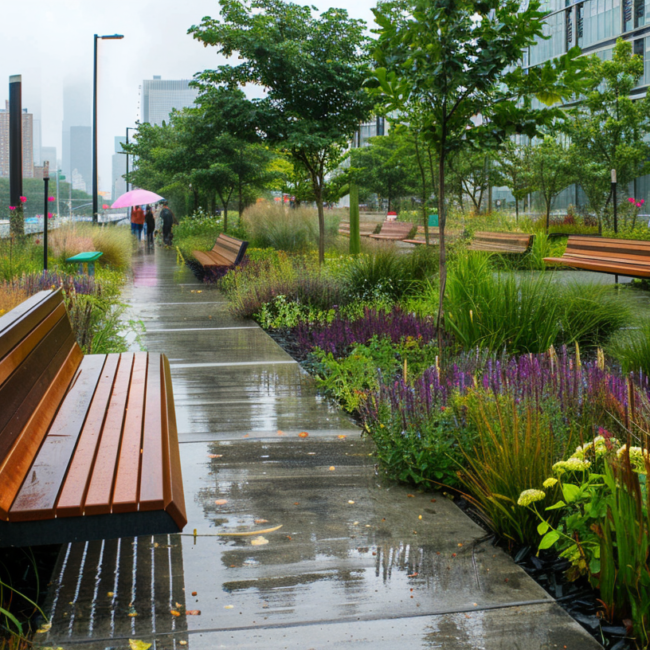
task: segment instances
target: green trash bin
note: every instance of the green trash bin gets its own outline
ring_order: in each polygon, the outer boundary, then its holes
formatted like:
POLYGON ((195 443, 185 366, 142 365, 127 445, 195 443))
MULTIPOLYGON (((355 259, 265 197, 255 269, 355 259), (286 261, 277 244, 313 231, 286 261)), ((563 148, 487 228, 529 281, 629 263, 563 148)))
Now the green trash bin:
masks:
POLYGON ((429 215, 429 222, 428 224, 430 228, 437 228, 439 227, 438 214, 436 213, 432 213, 434 214, 429 215))
POLYGON ((69 263, 78 264, 80 274, 83 273, 84 264, 87 264, 88 274, 92 276, 95 272, 95 262, 104 254, 101 252, 83 252, 65 260, 69 263))

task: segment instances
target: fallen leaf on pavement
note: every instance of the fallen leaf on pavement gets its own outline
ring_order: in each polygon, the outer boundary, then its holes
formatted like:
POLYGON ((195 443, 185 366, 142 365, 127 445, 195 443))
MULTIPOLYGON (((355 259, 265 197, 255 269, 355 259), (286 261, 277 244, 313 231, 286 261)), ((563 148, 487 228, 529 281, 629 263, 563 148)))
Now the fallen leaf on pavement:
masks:
POLYGON ((334 466, 330 466, 329 469, 331 471, 335 471, 335 467, 334 466))
POLYGON ((310 435, 308 433, 303 431, 304 432, 301 432, 297 435, 301 438, 306 438, 310 435))
POLYGON ((185 646, 183 645, 187 645, 187 641, 183 640, 181 640, 180 639, 179 644, 185 646))
POLYGON ((215 500, 215 504, 218 505, 224 505, 228 503, 228 500, 224 499, 217 499, 219 500, 215 500))
POLYGON ((257 546, 261 545, 265 545, 269 543, 268 539, 264 538, 262 535, 251 540, 251 545, 257 546))
POLYGON ((139 640, 129 639, 129 646, 131 650, 148 650, 152 645, 151 643, 147 643, 143 641, 139 640))
POLYGON ((209 454, 209 457, 213 459, 216 458, 220 458, 223 456, 220 454, 209 454))
POLYGON ((354 504, 355 502, 351 500, 350 501, 349 499, 348 504, 354 504))
POLYGON ((223 607, 226 609, 231 609, 235 607, 232 605, 227 605, 223 607))
POLYGON ((346 435, 340 434, 339 436, 338 434, 338 439, 345 439, 346 437, 346 435))
POLYGON ((280 525, 275 527, 267 529, 255 531, 239 532, 221 532, 217 535, 224 536, 246 536, 259 535, 268 533, 273 532, 283 527, 280 525))
POLYGON ((259 524, 268 523, 268 520, 262 519, 256 519, 255 518, 254 523, 259 524))
POLYGON ((195 591, 193 591, 191 595, 193 596, 197 596, 197 592, 195 591))
POLYGON ((188 615, 199 615, 201 614, 201 610, 187 610, 186 613, 188 615))
POLYGON ((407 494, 407 498, 414 498, 414 495, 412 494, 407 494))
POLYGON ((284 434, 284 432, 280 430, 278 430, 277 433, 278 436, 283 436, 284 434))
POLYGON ((415 571, 414 573, 407 576, 407 577, 411 578, 419 576, 418 575, 417 571, 416 573, 415 571))
POLYGON ((50 630, 52 626, 51 622, 50 622, 43 624, 37 631, 37 633, 45 633, 49 631, 50 630))
POLYGON ((173 616, 178 617, 180 616, 180 612, 176 610, 170 610, 170 612, 173 616))

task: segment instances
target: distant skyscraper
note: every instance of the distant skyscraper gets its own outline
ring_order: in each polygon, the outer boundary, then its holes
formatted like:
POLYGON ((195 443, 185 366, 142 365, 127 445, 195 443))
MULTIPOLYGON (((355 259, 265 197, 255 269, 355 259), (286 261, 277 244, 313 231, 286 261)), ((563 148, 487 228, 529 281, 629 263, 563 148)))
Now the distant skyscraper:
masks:
POLYGON ((58 164, 57 155, 57 151, 56 147, 41 147, 41 153, 42 161, 40 162, 48 161, 49 163, 50 170, 56 170, 58 164))
MULTIPOLYGON (((22 143, 23 165, 23 178, 33 178, 34 174, 33 147, 33 116, 24 107, 22 117, 22 143)), ((6 100, 4 109, 0 109, 0 177, 9 177, 9 104, 6 100)))
MULTIPOLYGON (((73 127, 90 127, 91 121, 91 105, 90 103, 92 94, 90 84, 77 83, 72 85, 66 85, 63 90, 63 111, 62 140, 62 168, 64 173, 68 178, 72 178, 71 155, 72 157, 70 130, 73 127)), ((86 181, 90 182, 90 175, 86 181)))
POLYGON ((34 165, 42 165, 43 160, 41 156, 42 156, 42 139, 41 122, 40 118, 33 117, 33 159, 34 165))
POLYGON ((115 152, 112 157, 112 183, 111 192, 113 201, 126 192, 126 181, 124 177, 126 173, 126 155, 122 149, 121 144, 126 142, 126 136, 115 136, 115 152))
POLYGON ((162 80, 160 76, 154 76, 153 80, 144 80, 142 94, 142 121, 157 125, 161 125, 163 121, 167 121, 173 109, 180 109, 192 106, 198 95, 198 90, 189 86, 190 80, 162 80))
POLYGON ((78 189, 84 191, 90 191, 92 186, 92 131, 90 126, 71 126, 69 139, 70 153, 70 178, 72 179, 73 189, 78 189))

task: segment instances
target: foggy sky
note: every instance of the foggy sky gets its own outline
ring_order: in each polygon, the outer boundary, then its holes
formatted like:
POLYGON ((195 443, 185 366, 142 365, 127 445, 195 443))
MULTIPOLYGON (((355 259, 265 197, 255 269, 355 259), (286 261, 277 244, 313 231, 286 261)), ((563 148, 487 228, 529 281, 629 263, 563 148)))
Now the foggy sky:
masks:
MULTIPOLYGON (((126 37, 121 41, 99 41, 98 74, 98 127, 100 191, 111 191, 111 157, 114 151, 114 136, 121 135, 140 118, 139 94, 142 81, 159 74, 164 79, 191 79, 196 72, 219 65, 223 61, 216 56, 214 48, 206 48, 186 34, 188 28, 207 16, 218 17, 219 4, 214 0, 58 0, 0 0, 0 103, 3 107, 8 95, 8 77, 14 74, 23 74, 23 106, 42 120, 42 146, 56 146, 58 159, 62 154, 63 85, 67 83, 87 82, 88 92, 92 92, 93 34, 121 33, 126 37)), ((377 0, 310 0, 321 11, 334 6, 346 8, 352 17, 372 21, 371 7, 375 6, 377 0)))

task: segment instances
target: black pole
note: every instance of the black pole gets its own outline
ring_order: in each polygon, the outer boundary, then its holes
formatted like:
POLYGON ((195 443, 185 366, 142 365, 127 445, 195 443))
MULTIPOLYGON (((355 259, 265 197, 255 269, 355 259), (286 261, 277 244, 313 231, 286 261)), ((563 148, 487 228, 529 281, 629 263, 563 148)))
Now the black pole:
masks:
POLYGON ((614 228, 614 232, 618 233, 617 208, 617 181, 616 170, 611 170, 611 187, 613 202, 613 210, 614 228))
POLYGON ((94 34, 94 62, 93 85, 93 132, 92 155, 93 159, 92 164, 92 220, 95 225, 98 219, 98 180, 97 157, 97 51, 98 35, 94 34))
MULTIPOLYGON (((23 170, 22 147, 22 86, 21 75, 14 75, 9 77, 9 165, 10 187, 10 206, 22 211, 22 205, 20 198, 23 194, 23 170)), ((20 215, 15 215, 11 228, 11 233, 20 235, 24 234, 24 217, 20 215)))
POLYGON ((43 165, 44 195, 44 214, 43 247, 44 245, 43 258, 44 262, 43 265, 44 271, 48 271, 48 214, 49 192, 49 163, 47 160, 43 165))

